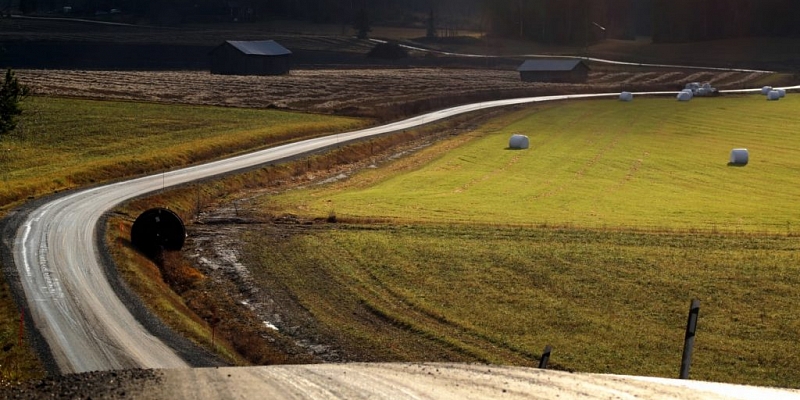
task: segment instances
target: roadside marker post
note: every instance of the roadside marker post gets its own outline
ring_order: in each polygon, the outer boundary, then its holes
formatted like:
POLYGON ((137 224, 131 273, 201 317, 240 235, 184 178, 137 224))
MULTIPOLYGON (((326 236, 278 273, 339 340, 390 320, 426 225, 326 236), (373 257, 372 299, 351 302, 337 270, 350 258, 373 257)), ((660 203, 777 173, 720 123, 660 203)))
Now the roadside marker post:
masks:
POLYGON ((547 369, 547 364, 548 364, 552 349, 550 345, 546 345, 542 354, 538 368, 541 369, 547 369))
POLYGON ((679 378, 682 379, 688 379, 696 332, 699 313, 700 302, 696 299, 693 299, 690 307, 686 330, 684 347, 679 378))

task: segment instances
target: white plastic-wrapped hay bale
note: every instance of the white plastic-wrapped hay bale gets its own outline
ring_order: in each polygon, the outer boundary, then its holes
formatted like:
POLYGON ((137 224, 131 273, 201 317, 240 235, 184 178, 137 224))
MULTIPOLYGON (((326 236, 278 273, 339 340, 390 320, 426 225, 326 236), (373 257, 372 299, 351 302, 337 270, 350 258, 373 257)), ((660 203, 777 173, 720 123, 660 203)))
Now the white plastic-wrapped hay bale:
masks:
POLYGON ((633 93, 625 91, 620 93, 620 101, 623 101, 628 102, 633 101, 633 93))
POLYGON ((703 87, 702 87, 698 89, 697 88, 696 95, 699 96, 706 96, 708 95, 710 91, 707 89, 703 87))
POLYGON ((528 149, 530 145, 528 136, 523 135, 519 134, 515 134, 510 138, 509 145, 509 149, 528 149))
POLYGON ((744 148, 740 148, 736 149, 733 149, 730 154, 730 164, 733 165, 743 166, 748 164, 749 160, 749 151, 744 148))
POLYGON ((761 93, 763 95, 768 95, 770 91, 771 91, 774 89, 770 86, 764 86, 763 88, 762 86, 761 93))
POLYGON ((693 92, 699 89, 701 86, 699 82, 692 82, 686 84, 684 89, 687 90, 689 90, 693 92))
POLYGON ((702 89, 705 89, 707 91, 711 91, 712 89, 712 87, 710 83, 707 82, 702 84, 702 89))
POLYGON ((780 100, 781 97, 779 91, 775 90, 771 90, 767 95, 767 99, 770 101, 775 101, 780 100))
POLYGON ((691 92, 682 91, 678 93, 677 98, 678 101, 691 101, 693 96, 691 92))
POLYGON ((776 90, 778 93, 780 98, 784 98, 786 95, 786 90, 784 89, 778 89, 776 90))

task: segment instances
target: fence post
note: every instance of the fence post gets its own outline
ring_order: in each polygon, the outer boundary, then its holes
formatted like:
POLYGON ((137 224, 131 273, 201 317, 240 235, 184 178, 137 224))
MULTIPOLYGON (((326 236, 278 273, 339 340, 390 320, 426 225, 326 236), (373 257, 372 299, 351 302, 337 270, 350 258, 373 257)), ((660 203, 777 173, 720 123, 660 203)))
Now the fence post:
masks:
POLYGON ((552 349, 550 345, 546 345, 542 354, 538 368, 541 369, 547 369, 547 364, 548 364, 552 349))
POLYGON ((690 307, 685 337, 684 348, 682 357, 680 374, 679 379, 688 379, 691 360, 694 344, 700 305, 699 300, 693 299, 690 307))

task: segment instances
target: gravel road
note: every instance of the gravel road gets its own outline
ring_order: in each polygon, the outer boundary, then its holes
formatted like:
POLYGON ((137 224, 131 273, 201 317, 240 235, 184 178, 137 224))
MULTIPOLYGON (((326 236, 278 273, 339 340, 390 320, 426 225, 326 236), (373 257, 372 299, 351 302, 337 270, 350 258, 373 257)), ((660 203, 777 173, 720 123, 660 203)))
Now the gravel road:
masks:
POLYGON ((491 399, 687 399, 700 400, 739 399, 800 399, 800 392, 706 382, 591 374, 579 374, 529 368, 458 364, 405 364, 335 364, 236 368, 218 368, 120 371, 73 374, 0 390, 0 397, 12 399, 69 398, 116 399, 128 398, 145 399, 221 399, 266 398, 275 400, 304 399, 437 399, 448 400, 491 399))

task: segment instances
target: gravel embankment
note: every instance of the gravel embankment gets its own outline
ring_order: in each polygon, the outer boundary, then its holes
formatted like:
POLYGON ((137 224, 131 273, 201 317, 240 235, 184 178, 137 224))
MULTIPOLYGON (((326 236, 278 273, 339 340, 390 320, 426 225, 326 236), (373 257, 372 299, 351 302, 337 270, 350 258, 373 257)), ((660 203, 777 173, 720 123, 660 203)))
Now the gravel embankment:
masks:
POLYGON ((139 399, 148 398, 147 393, 158 393, 156 389, 162 380, 162 372, 154 370, 135 369, 129 370, 94 372, 54 376, 40 380, 17 385, 11 385, 0 388, 0 398, 7 399, 114 399, 134 398, 139 399))

